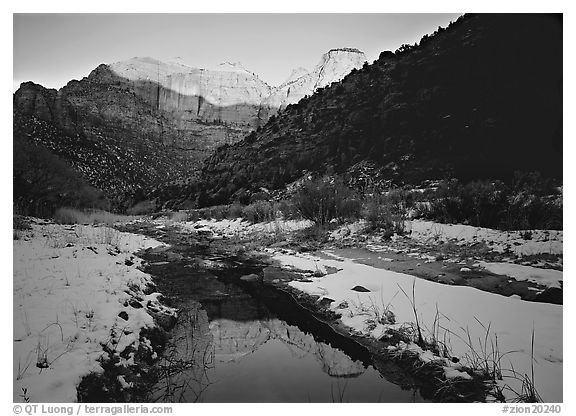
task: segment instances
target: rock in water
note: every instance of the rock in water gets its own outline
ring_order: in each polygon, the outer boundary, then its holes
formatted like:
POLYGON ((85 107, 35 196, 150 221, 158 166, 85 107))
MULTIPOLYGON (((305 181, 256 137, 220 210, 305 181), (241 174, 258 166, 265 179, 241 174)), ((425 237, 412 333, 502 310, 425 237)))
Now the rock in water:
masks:
POLYGON ((369 292, 371 291, 362 286, 356 285, 358 286, 353 287, 351 290, 359 292, 369 292))

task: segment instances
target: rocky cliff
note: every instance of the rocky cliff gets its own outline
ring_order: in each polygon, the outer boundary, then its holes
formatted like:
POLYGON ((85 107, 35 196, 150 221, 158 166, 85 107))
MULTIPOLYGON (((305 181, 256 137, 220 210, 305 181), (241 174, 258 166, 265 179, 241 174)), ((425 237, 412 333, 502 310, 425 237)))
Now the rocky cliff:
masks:
POLYGON ((181 181, 188 182, 198 172, 202 161, 220 145, 236 143, 251 131, 259 128, 281 107, 295 102, 318 87, 340 78, 353 67, 357 67, 364 56, 359 51, 333 50, 323 56, 321 62, 313 72, 304 74, 301 70, 292 74, 288 81, 278 88, 272 88, 240 64, 227 62, 211 69, 193 68, 179 61, 163 62, 150 58, 138 57, 108 65, 102 64, 80 81, 73 80, 59 90, 47 89, 31 82, 23 83, 14 96, 14 132, 21 139, 31 141, 55 154, 76 169, 84 179, 121 205, 139 190, 181 181))
POLYGON ((166 63, 150 58, 135 58, 117 63, 108 66, 114 73, 130 82, 134 91, 151 105, 162 111, 169 113, 176 121, 180 130, 186 130, 191 122, 215 123, 235 126, 239 128, 250 129, 257 128, 263 119, 267 119, 267 109, 261 108, 263 99, 269 95, 271 88, 254 74, 245 69, 239 64, 224 63, 213 69, 193 68, 181 63, 166 63))
POLYGON ((265 101, 270 109, 282 109, 290 104, 294 104, 301 100, 304 96, 311 95, 319 88, 322 88, 339 81, 354 69, 361 68, 363 64, 367 61, 364 53, 357 49, 349 48, 341 48, 337 49, 333 49, 322 55, 321 59, 313 71, 309 72, 302 68, 299 68, 293 71, 288 79, 278 87, 272 89, 270 96, 265 101))

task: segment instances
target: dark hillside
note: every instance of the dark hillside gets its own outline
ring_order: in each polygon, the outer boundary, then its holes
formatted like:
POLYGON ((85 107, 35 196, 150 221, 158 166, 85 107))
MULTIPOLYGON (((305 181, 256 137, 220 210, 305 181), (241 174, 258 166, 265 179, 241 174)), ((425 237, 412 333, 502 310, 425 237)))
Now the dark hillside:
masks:
POLYGON ((396 184, 415 183, 431 178, 454 177, 464 180, 492 178, 510 179, 515 171, 540 171, 544 176, 562 179, 562 17, 557 15, 466 15, 448 27, 422 39, 418 46, 404 46, 394 53, 384 51, 378 60, 349 75, 342 81, 323 89, 291 106, 239 143, 220 147, 204 166, 201 185, 207 203, 222 203, 262 188, 277 189, 302 176, 303 172, 343 173, 360 162, 379 165, 381 174, 396 184))
MULTIPOLYGON (((102 68, 82 81, 73 81, 59 91, 48 89, 32 82, 24 83, 14 95, 13 131, 14 151, 14 175, 25 168, 19 164, 28 156, 20 153, 32 146, 43 154, 49 153, 69 166, 71 174, 103 192, 114 209, 123 209, 144 189, 192 172, 199 163, 191 163, 186 152, 177 149, 170 143, 163 143, 157 127, 164 117, 119 83, 98 81, 102 78, 102 68)), ((15 184, 15 196, 24 193, 15 184)), ((54 188, 55 195, 67 191, 54 188)))

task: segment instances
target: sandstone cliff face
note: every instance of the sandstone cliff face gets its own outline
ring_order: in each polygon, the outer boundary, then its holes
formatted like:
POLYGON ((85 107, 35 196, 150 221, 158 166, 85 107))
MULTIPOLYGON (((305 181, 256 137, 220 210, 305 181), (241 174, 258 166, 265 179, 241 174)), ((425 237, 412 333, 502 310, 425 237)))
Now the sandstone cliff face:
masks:
POLYGON ((366 60, 365 54, 357 49, 347 48, 342 48, 338 49, 333 49, 324 54, 314 70, 308 73, 303 68, 299 68, 293 71, 290 77, 281 85, 273 89, 270 95, 265 101, 270 108, 277 109, 281 109, 290 104, 294 104, 301 100, 304 96, 313 94, 316 89, 325 87, 329 85, 333 82, 339 81, 354 69, 361 68, 366 60))
POLYGON ((333 49, 324 55, 314 70, 308 73, 302 68, 296 69, 281 86, 273 88, 238 63, 224 63, 213 69, 194 68, 177 61, 163 62, 148 57, 138 57, 108 65, 100 65, 81 81, 71 81, 59 91, 46 89, 34 83, 24 83, 14 96, 14 106, 18 114, 35 117, 53 124, 71 134, 80 134, 94 128, 105 128, 110 134, 119 129, 128 131, 129 135, 154 140, 196 153, 192 160, 203 160, 216 146, 234 143, 267 121, 270 115, 289 104, 297 103, 304 95, 310 95, 317 89, 339 80, 352 69, 360 67, 365 60, 364 53, 353 49, 333 49))
POLYGON ((260 120, 268 113, 261 108, 262 100, 270 94, 270 87, 256 76, 243 68, 238 64, 223 63, 214 70, 195 68, 176 62, 166 63, 150 58, 135 58, 109 65, 110 70, 120 77, 131 83, 135 92, 151 105, 162 111, 167 112, 180 122, 180 128, 185 128, 187 122, 196 121, 227 124, 249 129, 258 127, 260 120))
POLYGON ((108 65, 102 64, 80 81, 73 80, 60 90, 48 89, 30 82, 24 83, 14 95, 14 130, 24 137, 54 152, 81 172, 84 178, 113 198, 122 198, 124 193, 133 193, 140 189, 150 189, 171 181, 190 180, 199 170, 203 160, 219 146, 236 143, 251 131, 259 128, 281 107, 298 100, 315 89, 340 78, 353 67, 360 65, 364 58, 359 51, 333 50, 325 54, 314 71, 307 73, 301 69, 294 72, 282 86, 274 89, 238 63, 225 63, 210 69, 194 68, 178 61, 163 62, 150 58, 134 58, 108 65), (91 160, 83 160, 78 154, 91 154, 91 160), (99 165, 98 160, 105 160, 107 168, 99 165), (74 147, 87 150, 75 153, 74 147), (39 130, 37 121, 45 124, 39 130))

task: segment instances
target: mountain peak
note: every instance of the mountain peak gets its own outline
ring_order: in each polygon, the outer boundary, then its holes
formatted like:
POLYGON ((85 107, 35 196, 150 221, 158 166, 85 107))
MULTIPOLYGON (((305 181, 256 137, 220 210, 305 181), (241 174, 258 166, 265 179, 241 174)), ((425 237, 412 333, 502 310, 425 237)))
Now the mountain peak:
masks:
POLYGON ((284 86, 308 74, 309 72, 306 68, 302 67, 298 67, 298 68, 293 69, 291 73, 287 79, 280 85, 280 87, 284 86))
POLYGON ((252 74, 252 72, 248 70, 239 62, 231 62, 228 61, 221 63, 215 68, 220 71, 233 72, 245 72, 251 74, 252 74))
POLYGON ((364 53, 358 49, 352 48, 336 48, 330 50, 322 56, 321 60, 314 70, 316 81, 314 85, 314 90, 328 85, 332 82, 341 79, 353 69, 360 68, 366 61, 366 57, 364 53))
POLYGON ((343 52, 360 54, 364 55, 364 53, 360 50, 356 48, 351 48, 346 47, 342 48, 333 48, 328 51, 328 54, 335 52, 343 52))

